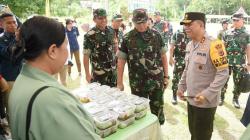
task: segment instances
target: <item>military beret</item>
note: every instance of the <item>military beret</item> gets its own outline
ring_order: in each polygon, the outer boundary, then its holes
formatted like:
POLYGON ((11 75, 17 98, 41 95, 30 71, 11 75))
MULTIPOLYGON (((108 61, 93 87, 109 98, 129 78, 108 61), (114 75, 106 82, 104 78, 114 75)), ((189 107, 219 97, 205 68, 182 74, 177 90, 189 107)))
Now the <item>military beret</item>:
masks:
POLYGON ((99 9, 95 9, 93 12, 93 16, 96 17, 103 16, 107 16, 106 10, 101 8, 97 8, 99 9))
POLYGON ((244 17, 242 13, 235 13, 234 15, 233 13, 232 19, 234 20, 238 20, 244 18, 244 17))
POLYGON ((137 24, 142 23, 143 23, 147 22, 148 18, 148 17, 146 9, 139 8, 141 9, 135 9, 133 12, 133 16, 132 21, 137 24))
POLYGON ((117 20, 115 21, 119 20, 123 20, 122 15, 120 14, 115 14, 112 19, 113 20, 117 20))
POLYGON ((204 25, 206 21, 205 14, 200 12, 188 12, 186 13, 185 14, 184 18, 180 23, 180 25, 187 24, 188 24, 196 20, 200 20, 204 22, 204 25))

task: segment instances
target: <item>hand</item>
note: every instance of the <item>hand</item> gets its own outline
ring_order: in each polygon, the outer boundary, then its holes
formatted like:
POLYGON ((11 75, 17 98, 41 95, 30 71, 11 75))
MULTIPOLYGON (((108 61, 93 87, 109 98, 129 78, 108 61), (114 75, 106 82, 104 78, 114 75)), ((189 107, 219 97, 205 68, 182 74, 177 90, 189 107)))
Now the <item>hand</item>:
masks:
POLYGON ((119 88, 122 92, 124 90, 124 86, 123 83, 117 83, 117 88, 119 88))
POLYGON ((10 89, 10 88, 7 82, 4 78, 1 78, 0 84, 0 88, 1 92, 5 92, 8 93, 10 89))
POLYGON ((205 97, 199 94, 197 94, 194 99, 194 100, 198 106, 199 105, 200 105, 205 103, 206 99, 205 97))
POLYGON ((86 74, 86 81, 89 83, 91 83, 92 77, 89 73, 87 76, 86 74))
POLYGON ((175 64, 175 60, 172 58, 170 58, 169 61, 170 66, 173 66, 175 64))
POLYGON ((186 99, 184 97, 184 92, 180 90, 177 90, 177 95, 179 98, 181 100, 185 101, 186 99))
POLYGON ((166 76, 164 79, 164 89, 166 89, 169 83, 168 79, 169 80, 166 76))

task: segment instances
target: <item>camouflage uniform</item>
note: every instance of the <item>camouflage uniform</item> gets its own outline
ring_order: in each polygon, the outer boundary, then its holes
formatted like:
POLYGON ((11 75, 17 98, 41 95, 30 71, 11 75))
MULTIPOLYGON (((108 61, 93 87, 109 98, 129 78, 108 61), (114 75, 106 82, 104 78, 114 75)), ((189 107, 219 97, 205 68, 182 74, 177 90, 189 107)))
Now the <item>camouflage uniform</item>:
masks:
POLYGON ((165 32, 164 30, 166 27, 166 22, 162 20, 158 22, 155 22, 155 23, 152 28, 153 28, 158 31, 161 35, 161 36, 163 39, 165 46, 168 47, 168 43, 170 39, 170 35, 171 36, 169 32, 165 32))
MULTIPOLYGON (((250 36, 245 27, 240 28, 242 29, 231 29, 226 32, 225 31, 225 36, 223 36, 223 39, 225 43, 228 56, 229 66, 229 76, 233 71, 234 90, 233 89, 234 99, 238 100, 241 90, 240 92, 239 81, 241 76, 241 72, 245 71, 244 65, 246 61, 245 58, 246 54, 245 51, 247 47, 247 46, 250 42, 250 36)), ((224 94, 226 93, 227 85, 228 87, 227 82, 222 90, 221 97, 222 101, 224 98, 224 94)))
MULTIPOLYGON (((121 44, 123 36, 123 32, 121 26, 119 29, 115 29, 113 28, 115 36, 114 34, 115 39, 114 37, 115 41, 117 39, 118 46, 117 50, 121 44)), ((120 14, 115 14, 112 19, 112 23, 114 21, 123 21, 122 15, 120 14)))
POLYGON ((92 78, 93 76, 92 82, 98 82, 102 84, 111 86, 112 87, 116 86, 116 64, 115 57, 114 36, 114 30, 110 27, 106 27, 105 31, 102 31, 96 27, 94 27, 84 35, 84 54, 85 54, 89 55, 91 63, 92 69, 92 78))
POLYGON ((131 90, 131 93, 136 95, 150 99, 150 104, 151 112, 157 116, 159 120, 160 124, 163 124, 165 120, 163 110, 164 100, 163 102, 164 84, 164 75, 163 66, 161 58, 162 54, 166 54, 167 48, 163 46, 165 45, 160 35, 157 31, 153 29, 149 29, 145 32, 141 33, 134 29, 128 33, 124 36, 123 41, 119 50, 118 54, 118 58, 124 59, 128 62, 129 78, 131 90))
POLYGON ((185 54, 186 46, 190 40, 189 38, 188 40, 186 33, 182 30, 184 29, 179 29, 181 30, 177 30, 177 32, 173 35, 171 40, 171 44, 173 44, 175 48, 173 54, 174 60, 175 58, 175 63, 174 67, 172 83, 172 89, 174 98, 176 98, 176 93, 178 88, 178 84, 179 82, 185 67, 185 54))

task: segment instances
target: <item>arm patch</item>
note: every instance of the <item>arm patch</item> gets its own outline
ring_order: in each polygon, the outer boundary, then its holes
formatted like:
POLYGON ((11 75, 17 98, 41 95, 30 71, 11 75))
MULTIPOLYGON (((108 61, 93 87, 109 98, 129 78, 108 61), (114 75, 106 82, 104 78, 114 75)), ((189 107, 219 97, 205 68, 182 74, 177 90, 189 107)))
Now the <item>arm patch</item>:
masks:
POLYGON ((228 63, 226 50, 224 45, 222 41, 218 40, 214 40, 216 41, 212 41, 210 45, 210 55, 212 62, 214 66, 217 70, 221 70, 227 68, 228 68, 228 63))

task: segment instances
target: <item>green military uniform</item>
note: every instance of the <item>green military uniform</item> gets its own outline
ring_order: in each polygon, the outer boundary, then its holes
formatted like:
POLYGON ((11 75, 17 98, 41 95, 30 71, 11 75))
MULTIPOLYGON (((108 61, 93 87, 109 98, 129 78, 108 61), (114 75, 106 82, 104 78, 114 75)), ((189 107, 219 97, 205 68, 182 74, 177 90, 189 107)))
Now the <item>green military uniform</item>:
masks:
MULTIPOLYGON (((166 27, 167 26, 165 21, 161 20, 156 22, 155 22, 152 28, 153 28, 158 31, 161 35, 161 36, 163 39, 165 46, 168 47, 168 43, 170 39, 170 35, 169 32, 164 31, 166 27)), ((160 17, 160 12, 155 12, 155 16, 159 15, 160 17)))
MULTIPOLYGON (((96 27, 94 27, 84 35, 84 54, 89 56, 92 68, 92 78, 93 76, 92 82, 98 82, 104 85, 108 85, 112 87, 116 86, 116 61, 115 57, 114 36, 114 31, 111 27, 107 26, 103 31, 96 27)), ((99 13, 96 14, 102 13, 104 9, 101 9, 99 13)), ((106 12, 103 14, 106 15, 106 12)))
POLYGON ((216 37, 220 40, 222 40, 222 37, 227 30, 220 30, 218 36, 216 37))
MULTIPOLYGON (((118 42, 117 41, 118 45, 119 46, 120 46, 122 41, 123 36, 123 32, 121 28, 117 29, 114 29, 113 27, 114 33, 115 40, 116 38, 118 42)), ((115 14, 112 19, 112 21, 123 21, 122 16, 121 14, 115 14)))
MULTIPOLYGON (((241 72, 245 71, 244 65, 246 61, 245 58, 246 54, 245 51, 247 47, 247 46, 250 42, 250 36, 245 27, 240 28, 242 29, 231 29, 226 32, 225 33, 225 37, 224 35, 223 39, 225 43, 228 56, 229 68, 229 74, 233 73, 234 88, 233 92, 234 96, 234 101, 237 101, 238 103, 238 99, 240 95, 240 90, 239 83, 241 76, 241 72)), ((228 85, 227 82, 222 90, 221 97, 222 102, 224 99, 224 95, 226 92, 226 90, 228 85)))
MULTIPOLYGON (((222 40, 222 38, 224 34, 227 30, 228 29, 222 29, 221 31, 220 29, 218 36, 216 37, 220 40, 222 40)), ((224 24, 228 24, 228 22, 229 21, 225 20, 223 21, 222 22, 222 27, 224 24)))
MULTIPOLYGON (((150 99, 150 106, 151 112, 157 116, 159 120, 160 124, 163 124, 165 120, 163 111, 164 99, 163 101, 164 85, 164 74, 162 61, 161 56, 166 53, 167 49, 164 45, 164 43, 160 35, 156 30, 148 28, 146 32, 139 32, 135 29, 132 30, 124 36, 123 41, 119 49, 118 56, 119 59, 123 59, 128 62, 129 78, 131 90, 131 93, 136 95, 150 99)), ((137 12, 145 16, 146 12, 142 10, 136 11, 135 9, 134 14, 134 22, 136 22, 135 17, 136 19, 137 12)))
POLYGON ((173 74, 172 85, 173 96, 176 101, 176 93, 178 88, 178 84, 179 82, 185 67, 185 56, 186 46, 190 40, 191 39, 188 39, 186 34, 184 30, 182 29, 178 30, 177 31, 174 35, 173 35, 171 40, 171 44, 173 44, 175 48, 174 49, 173 56, 175 60, 175 62, 173 74))

